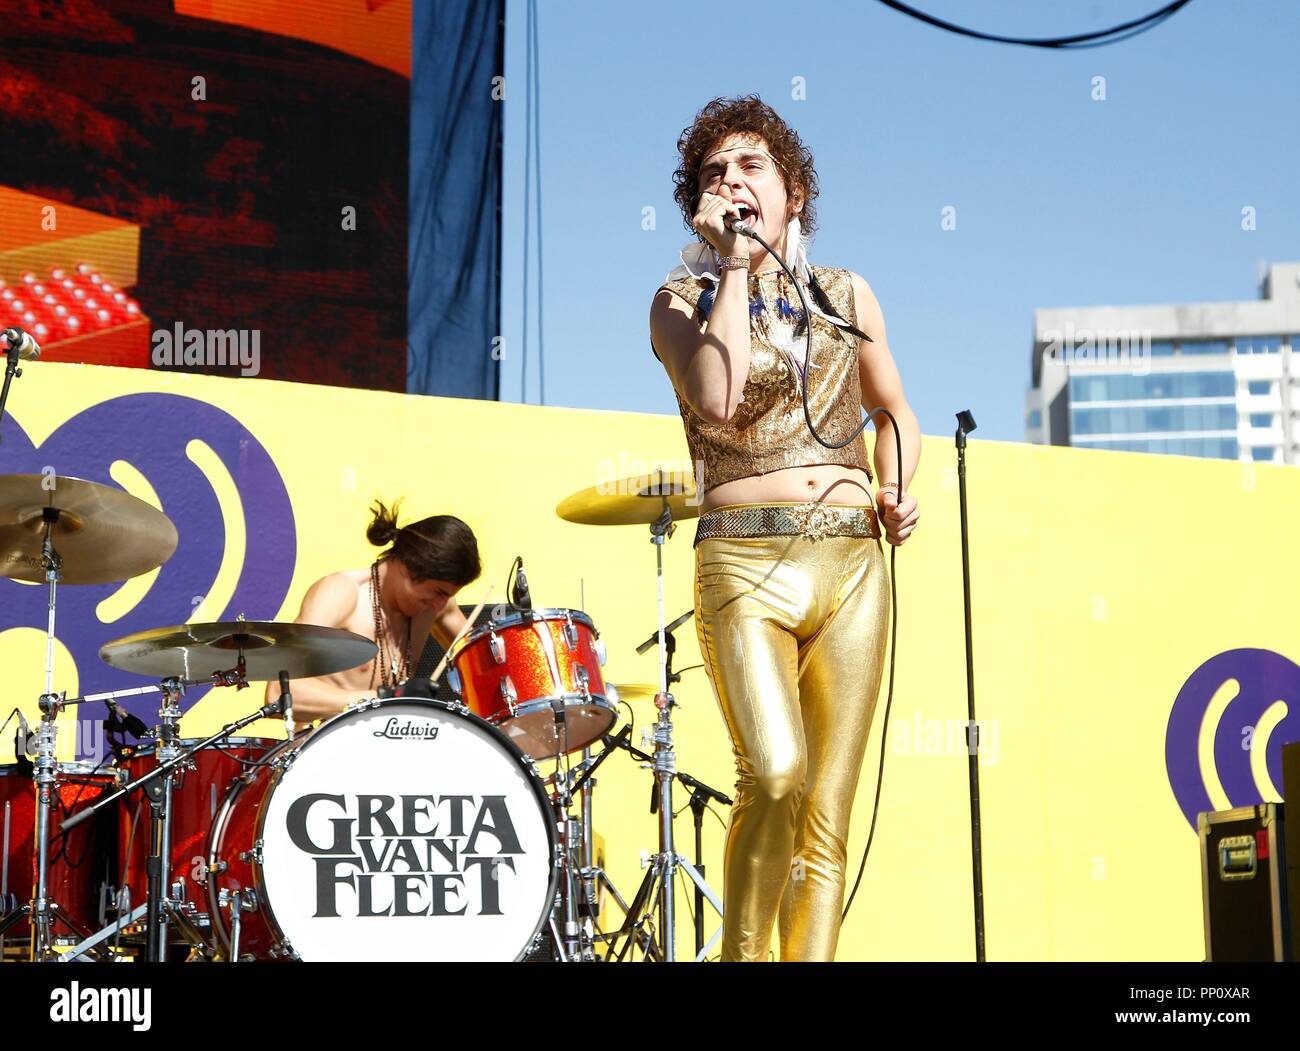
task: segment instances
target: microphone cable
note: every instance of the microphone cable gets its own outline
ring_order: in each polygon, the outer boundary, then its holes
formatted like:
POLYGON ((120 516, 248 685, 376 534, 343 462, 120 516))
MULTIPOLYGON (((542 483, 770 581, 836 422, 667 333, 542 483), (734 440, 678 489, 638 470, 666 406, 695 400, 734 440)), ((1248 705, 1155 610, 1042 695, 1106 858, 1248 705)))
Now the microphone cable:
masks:
MULTIPOLYGON (((879 412, 885 414, 893 425, 899 474, 898 504, 903 500, 903 461, 900 432, 894 415, 884 406, 874 407, 846 439, 833 443, 823 438, 812 421, 808 400, 808 375, 812 369, 812 315, 803 287, 782 256, 751 227, 746 224, 729 224, 731 228, 756 241, 775 259, 790 278, 799 296, 804 313, 806 332, 806 352, 801 386, 803 407, 806 424, 813 437, 823 446, 830 449, 842 449, 859 436, 879 412)), ((873 840, 879 814, 888 726, 894 689, 897 630, 896 545, 890 545, 891 635, 887 700, 882 726, 880 754, 872 817, 867 841, 853 887, 841 916, 842 927, 855 898, 865 871, 867 859, 873 840)))

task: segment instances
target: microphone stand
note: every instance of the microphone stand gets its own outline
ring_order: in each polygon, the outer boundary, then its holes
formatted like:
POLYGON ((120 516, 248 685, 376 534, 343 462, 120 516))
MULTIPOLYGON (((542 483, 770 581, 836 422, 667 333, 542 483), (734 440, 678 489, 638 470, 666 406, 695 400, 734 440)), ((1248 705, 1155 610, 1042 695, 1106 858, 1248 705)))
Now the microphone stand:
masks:
POLYGON ((968 720, 967 729, 969 792, 970 798, 974 919, 977 962, 985 962, 985 941, 983 899, 981 828, 978 760, 979 756, 979 731, 975 713, 972 633, 965 457, 967 433, 977 428, 973 416, 968 410, 957 414, 958 424, 955 437, 958 460, 959 498, 964 601, 968 720))
POLYGON ((17 341, 10 340, 6 337, 8 345, 6 353, 7 361, 3 385, 0 389, 0 424, 2 422, 11 384, 15 377, 21 377, 22 371, 19 365, 23 333, 21 329, 13 329, 19 334, 17 341))

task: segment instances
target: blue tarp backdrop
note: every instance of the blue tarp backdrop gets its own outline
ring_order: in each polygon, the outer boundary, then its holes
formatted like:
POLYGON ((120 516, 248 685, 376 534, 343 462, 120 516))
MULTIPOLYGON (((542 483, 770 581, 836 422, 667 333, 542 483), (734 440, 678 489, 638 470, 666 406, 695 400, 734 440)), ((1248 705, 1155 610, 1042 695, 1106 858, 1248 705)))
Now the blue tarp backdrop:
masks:
POLYGON ((494 99, 493 78, 504 75, 505 0, 485 0, 467 4, 457 0, 437 0, 413 4, 410 126, 408 351, 407 392, 495 400, 499 394, 499 362, 493 359, 493 339, 500 333, 501 187, 504 102, 494 99))

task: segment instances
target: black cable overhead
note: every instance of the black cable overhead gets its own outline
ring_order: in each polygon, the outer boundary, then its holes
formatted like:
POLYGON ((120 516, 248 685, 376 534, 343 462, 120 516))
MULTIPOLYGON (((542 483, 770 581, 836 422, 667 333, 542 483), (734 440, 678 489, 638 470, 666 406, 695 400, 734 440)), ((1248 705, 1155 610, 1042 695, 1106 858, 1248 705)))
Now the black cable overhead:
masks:
POLYGON ((957 34, 981 40, 1034 47, 1068 49, 1102 46, 1124 40, 1155 27, 1185 6, 1191 0, 1174 0, 1163 7, 1140 18, 1103 30, 1068 36, 1040 38, 1021 38, 988 33, 959 26, 918 10, 898 0, 878 0, 885 6, 930 25, 957 34))

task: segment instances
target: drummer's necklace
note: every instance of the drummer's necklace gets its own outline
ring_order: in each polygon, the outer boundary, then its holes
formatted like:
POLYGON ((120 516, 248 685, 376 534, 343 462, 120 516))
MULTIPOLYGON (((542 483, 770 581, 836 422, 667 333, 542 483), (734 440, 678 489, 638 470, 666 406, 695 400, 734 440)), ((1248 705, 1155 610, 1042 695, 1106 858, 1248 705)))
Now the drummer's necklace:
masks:
MULTIPOLYGON (((380 564, 377 560, 371 567, 372 613, 378 650, 376 662, 380 675, 380 689, 390 689, 409 678, 410 668, 410 644, 411 620, 407 620, 407 634, 405 650, 401 655, 400 669, 397 656, 393 654, 388 640, 387 621, 382 605, 379 575, 380 564)), ((373 668, 369 687, 374 688, 375 674, 373 668)))

